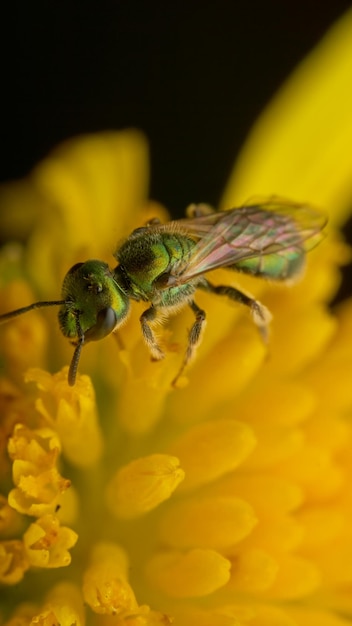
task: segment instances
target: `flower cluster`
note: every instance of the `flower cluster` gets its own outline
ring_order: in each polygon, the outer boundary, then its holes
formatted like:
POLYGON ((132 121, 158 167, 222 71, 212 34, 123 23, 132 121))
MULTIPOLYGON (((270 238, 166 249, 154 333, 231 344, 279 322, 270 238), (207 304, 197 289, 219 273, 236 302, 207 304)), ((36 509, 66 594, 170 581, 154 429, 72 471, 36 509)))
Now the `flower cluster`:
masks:
MULTIPOLYGON (((349 260, 349 252, 338 231, 351 205, 352 88, 349 73, 352 61, 352 13, 347 14, 294 75, 254 128, 225 192, 224 207, 237 206, 257 192, 311 201, 330 212, 326 239, 309 254, 305 276, 295 286, 279 285, 219 271, 213 281, 237 284, 263 301, 273 315, 269 348, 262 343, 245 310, 204 292, 196 300, 207 312, 208 325, 194 363, 186 373, 189 381, 176 390, 170 385, 180 365, 189 320, 187 311, 178 313, 160 332, 168 349, 164 362, 151 362, 139 329, 140 303, 133 303, 131 315, 118 335, 84 347, 76 384, 70 388, 66 379, 73 348, 59 334, 54 310, 34 311, 1 326, 0 429, 0 551, 1 619, 6 626, 83 626, 87 621, 98 626, 257 626, 346 626, 352 623, 352 461, 352 300, 348 300, 333 310, 328 305, 339 287, 341 265, 349 260)), ((40 299, 57 300, 59 280, 73 264, 92 257, 114 264, 109 256, 120 239, 152 217, 167 219, 165 209, 147 200, 147 156, 144 138, 134 131, 83 137, 64 144, 35 169, 27 180, 0 188, 0 225, 11 241, 21 223, 23 243, 9 243, 0 253, 1 314, 40 299)))

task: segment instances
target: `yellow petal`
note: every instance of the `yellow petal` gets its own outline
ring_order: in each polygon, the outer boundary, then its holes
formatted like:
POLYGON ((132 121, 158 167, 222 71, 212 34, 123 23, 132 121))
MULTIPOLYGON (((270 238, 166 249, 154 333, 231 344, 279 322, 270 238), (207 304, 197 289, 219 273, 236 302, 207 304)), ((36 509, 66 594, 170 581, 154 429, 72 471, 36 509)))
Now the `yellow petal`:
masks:
POLYGON ((170 497, 184 477, 184 471, 180 468, 178 459, 168 455, 156 454, 140 458, 119 469, 108 486, 106 495, 108 504, 115 516, 128 519, 139 516, 153 509, 170 497))
POLYGON ((68 566, 71 562, 71 556, 68 550, 74 546, 78 538, 77 534, 69 528, 61 526, 56 516, 52 515, 45 515, 29 526, 23 537, 27 556, 29 561, 32 566, 36 567, 55 568, 68 566))
POLYGON ((265 605, 258 605, 255 610, 255 615, 253 619, 249 622, 251 626, 298 626, 298 623, 288 613, 285 609, 282 609, 275 606, 265 605))
POLYGON ((0 542, 0 580, 1 584, 10 585, 17 584, 23 577, 29 565, 22 541, 17 540, 6 541, 0 542))
POLYGON ((137 347, 130 353, 124 351, 119 354, 125 368, 125 375, 122 381, 118 402, 117 411, 122 429, 131 434, 140 435, 149 432, 162 417, 166 396, 170 394, 171 387, 172 373, 169 372, 171 359, 166 361, 152 362, 146 346, 139 341, 137 347))
MULTIPOLYGON (((22 382, 23 372, 29 367, 43 365, 47 348, 48 336, 47 327, 45 321, 40 313, 34 311, 30 316, 24 315, 12 320, 2 328, 0 349, 4 356, 7 370, 14 380, 22 382)), ((18 282, 2 292, 2 299, 6 304, 6 309, 2 306, 4 313, 16 308, 23 306, 33 301, 33 296, 29 296, 28 289, 23 290, 18 282), (10 290, 16 292, 16 299, 10 294, 10 290), (15 300, 17 304, 10 304, 15 300), (23 292, 23 299, 21 295, 23 292)))
POLYGON ((304 528, 294 516, 275 514, 268 508, 260 517, 257 525, 250 536, 246 539, 246 545, 256 550, 265 548, 265 550, 268 554, 279 555, 291 553, 301 545, 304 532, 304 528))
POLYGON ((194 546, 218 549, 223 549, 232 546, 248 535, 254 527, 257 521, 252 509, 246 502, 234 497, 218 497, 216 498, 195 498, 183 501, 172 505, 162 518, 160 530, 161 540, 170 545, 182 548, 194 546))
POLYGON ((307 596, 317 589, 321 582, 321 575, 319 569, 314 563, 299 557, 293 556, 287 556, 285 560, 281 560, 280 565, 276 579, 273 585, 268 592, 272 597, 280 599, 295 599, 307 596))
POLYGON ((195 549, 185 554, 174 552, 169 552, 154 556, 148 564, 147 573, 149 579, 153 585, 157 587, 164 593, 172 597, 178 598, 207 595, 226 584, 229 579, 230 573, 230 562, 218 553, 212 550, 205 550, 195 549))
POLYGON ((280 465, 280 469, 288 479, 293 479, 303 487, 306 498, 311 498, 314 502, 328 500, 338 493, 344 481, 344 476, 343 469, 327 448, 310 445, 305 445, 295 454, 288 458, 280 465))
POLYGON ((304 435, 302 430, 298 428, 276 427, 267 428, 263 421, 259 426, 259 421, 254 431, 257 439, 257 445, 255 450, 255 454, 250 455, 244 462, 244 469, 254 470, 276 467, 277 463, 284 460, 289 459, 298 452, 302 450, 304 439, 304 435))
POLYGON ((350 619, 348 616, 346 619, 342 616, 329 611, 325 611, 320 609, 296 607, 288 608, 288 614, 292 616, 294 626, 298 625, 301 626, 350 626, 350 619))
POLYGON ((234 398, 249 384, 261 366, 267 354, 267 350, 251 320, 247 319, 242 319, 223 340, 219 342, 205 359, 199 359, 195 361, 193 370, 190 374, 191 383, 187 388, 178 390, 173 397, 173 401, 170 407, 173 419, 178 422, 189 423, 205 420, 207 416, 212 416, 218 404, 225 405, 226 401, 234 398), (197 394, 195 402, 194 389, 203 390, 206 380, 206 393, 201 392, 197 394))
POLYGON ((306 549, 311 553, 317 550, 329 549, 328 544, 332 542, 340 533, 345 521, 343 513, 335 508, 324 507, 318 507, 301 511, 299 518, 300 522, 304 528, 303 542, 301 546, 302 550, 306 549))
POLYGON ((8 498, 9 504, 19 512, 37 516, 54 511, 60 496, 70 485, 70 481, 62 477, 59 473, 56 466, 60 447, 60 442, 55 432, 49 428, 30 429, 21 424, 16 424, 13 434, 8 443, 9 456, 13 459, 12 474, 16 487, 10 491, 8 498))
MULTIPOLYGON (((185 605, 186 608, 182 607, 182 603, 180 601, 175 608, 175 622, 183 625, 181 626, 240 626, 254 623, 252 620, 256 614, 256 610, 253 605, 245 604, 239 602, 238 604, 233 603, 229 604, 212 606, 204 608, 197 608, 193 605, 185 605)), ((274 623, 269 625, 274 626, 274 623)))
POLYGON ((296 484, 279 475, 271 475, 259 473, 244 473, 236 472, 225 478, 215 486, 214 490, 216 494, 228 495, 236 493, 236 496, 245 500, 252 506, 255 511, 260 513, 275 515, 279 512, 285 513, 297 509, 302 503, 304 499, 304 491, 296 484))
POLYGON ((185 480, 180 488, 181 492, 185 490, 189 490, 212 481, 237 467, 255 447, 255 437, 250 427, 243 423, 233 420, 220 419, 198 425, 190 429, 172 445, 172 451, 180 460, 186 475, 185 480))
POLYGON ((83 586, 83 595, 85 601, 95 613, 110 615, 124 615, 125 613, 133 612, 137 607, 137 603, 132 589, 128 582, 127 577, 128 560, 125 551, 118 545, 111 543, 102 543, 96 545, 91 556, 91 563, 84 573, 83 586))
POLYGON ((79 376, 74 387, 69 386, 67 380, 68 368, 66 367, 53 376, 44 371, 32 368, 26 372, 25 382, 35 382, 39 390, 36 407, 39 412, 47 421, 51 423, 58 433, 65 456, 75 465, 82 466, 89 466, 96 462, 101 455, 103 446, 93 386, 88 378, 84 376, 79 376))
MULTIPOLYGON (((48 594, 46 600, 47 601, 46 610, 51 612, 55 617, 57 624, 61 626, 71 626, 75 623, 75 626, 84 626, 85 622, 83 599, 80 591, 78 587, 72 583, 64 582, 56 585, 48 594)), ((35 619, 33 621, 33 626, 37 623, 35 619)), ((50 625, 56 622, 49 622, 48 626, 52 626, 50 625)))
POLYGON ((17 535, 20 531, 23 525, 23 520, 19 514, 10 506, 7 500, 4 496, 0 494, 0 536, 4 538, 17 535))
POLYGON ((232 571, 229 586, 237 592, 252 593, 260 592, 271 587, 277 575, 279 568, 278 561, 268 553, 263 550, 254 547, 253 549, 245 550, 236 556, 233 560, 232 571))

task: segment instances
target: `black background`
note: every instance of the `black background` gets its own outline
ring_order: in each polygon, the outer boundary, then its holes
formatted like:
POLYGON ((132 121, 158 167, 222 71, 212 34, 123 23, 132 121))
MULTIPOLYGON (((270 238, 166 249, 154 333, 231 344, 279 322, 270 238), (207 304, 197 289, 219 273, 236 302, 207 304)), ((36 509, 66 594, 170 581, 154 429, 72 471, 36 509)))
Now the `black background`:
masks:
POLYGON ((155 2, 120 0, 96 3, 49 0, 45 2, 13 2, 0 15, 0 74, 1 78, 0 161, 0 181, 22 177, 52 148, 64 139, 83 132, 134 127, 142 129, 150 140, 152 175, 151 180, 151 196, 166 205, 174 216, 181 215, 189 202, 202 200, 216 205, 238 152, 253 122, 283 81, 319 40, 330 26, 352 3, 344 1, 220 0, 155 2))

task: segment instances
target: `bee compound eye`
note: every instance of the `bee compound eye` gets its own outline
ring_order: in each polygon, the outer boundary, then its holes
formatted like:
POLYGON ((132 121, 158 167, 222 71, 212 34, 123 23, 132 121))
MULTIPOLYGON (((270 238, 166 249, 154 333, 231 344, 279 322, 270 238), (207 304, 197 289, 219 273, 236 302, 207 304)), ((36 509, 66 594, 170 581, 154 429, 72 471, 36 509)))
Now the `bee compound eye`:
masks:
POLYGON ((100 310, 97 315, 97 319, 96 324, 89 329, 85 333, 85 340, 90 341, 94 341, 99 340, 110 334, 114 329, 116 325, 117 319, 115 311, 110 307, 100 310))

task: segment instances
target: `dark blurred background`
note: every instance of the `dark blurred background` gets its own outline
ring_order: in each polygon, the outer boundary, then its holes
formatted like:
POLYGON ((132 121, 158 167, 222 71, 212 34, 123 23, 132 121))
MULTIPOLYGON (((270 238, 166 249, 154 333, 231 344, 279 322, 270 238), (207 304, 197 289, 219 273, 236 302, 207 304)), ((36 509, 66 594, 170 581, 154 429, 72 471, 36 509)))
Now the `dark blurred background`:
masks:
POLYGON ((133 126, 143 129, 150 141, 152 170, 151 196, 166 205, 174 216, 181 215, 189 201, 202 200, 217 204, 235 158, 252 124, 280 85, 300 61, 315 45, 334 21, 352 4, 348 1, 246 0, 152 1, 118 0, 95 3, 51 0, 25 3, 15 1, 2 10, 0 46, 1 106, 0 129, 0 181, 22 177, 59 142, 78 133, 133 126))

